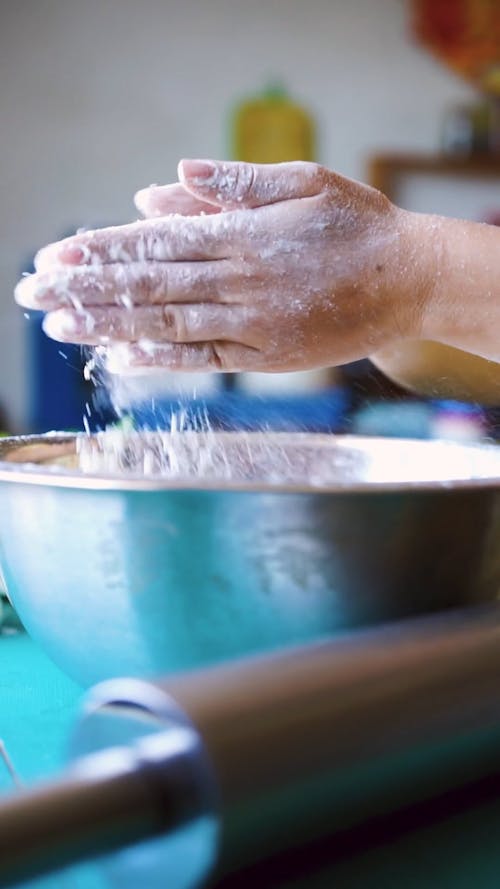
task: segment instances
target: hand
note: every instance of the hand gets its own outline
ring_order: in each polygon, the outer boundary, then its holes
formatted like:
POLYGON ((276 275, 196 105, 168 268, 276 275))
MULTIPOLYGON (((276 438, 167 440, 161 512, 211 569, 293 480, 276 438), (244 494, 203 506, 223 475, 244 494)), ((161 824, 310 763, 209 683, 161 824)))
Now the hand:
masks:
POLYGON ((15 291, 20 305, 46 311, 45 329, 55 340, 108 345, 108 369, 122 372, 131 369, 292 371, 343 363, 364 357, 405 337, 418 336, 431 276, 418 245, 416 216, 394 207, 381 193, 310 163, 256 166, 237 163, 183 161, 180 166, 181 184, 139 192, 138 203, 158 218, 81 234, 44 248, 36 258, 36 275, 22 280, 15 291), (157 215, 176 210, 176 215, 157 215))

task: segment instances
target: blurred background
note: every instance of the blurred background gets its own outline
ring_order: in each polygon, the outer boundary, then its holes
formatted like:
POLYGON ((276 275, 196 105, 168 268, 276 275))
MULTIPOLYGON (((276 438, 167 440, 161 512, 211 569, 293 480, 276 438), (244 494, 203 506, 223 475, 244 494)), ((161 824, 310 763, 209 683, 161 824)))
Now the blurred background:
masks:
MULTIPOLYGON (((38 317, 26 318, 13 301, 13 287, 39 247, 81 228, 120 223, 136 218, 131 196, 139 187, 174 180, 179 157, 231 157, 275 160, 309 156, 347 176, 374 182, 402 206, 496 221, 500 218, 500 144, 497 121, 498 10, 486 0, 294 0, 181 0, 85 0, 25 0, 14 5, 3 4, 0 19, 0 426, 10 432, 80 427, 93 395, 82 374, 83 360, 78 349, 62 347, 45 340, 38 317)), ((459 435, 473 436, 484 431, 481 409, 416 401, 387 383, 366 361, 339 371, 270 379, 259 376, 198 381, 199 392, 222 387, 227 404, 242 394, 235 412, 264 422, 275 398, 279 415, 294 418, 293 396, 298 396, 298 421, 321 428, 344 429, 346 416, 354 429, 428 435, 437 408, 459 435), (268 408, 256 407, 252 398, 265 394, 268 408), (302 417, 305 396, 313 415, 302 417), (380 414, 379 402, 390 401, 380 414)))

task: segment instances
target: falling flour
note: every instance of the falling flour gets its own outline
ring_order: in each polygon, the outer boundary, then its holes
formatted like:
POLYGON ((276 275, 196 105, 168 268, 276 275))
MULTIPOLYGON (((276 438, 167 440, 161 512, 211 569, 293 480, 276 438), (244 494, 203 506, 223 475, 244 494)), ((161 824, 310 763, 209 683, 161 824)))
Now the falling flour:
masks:
POLYGON ((194 482, 268 485, 273 486, 328 488, 343 488, 431 484, 446 487, 458 481, 500 478, 500 447, 493 445, 469 446, 442 441, 424 442, 301 433, 225 432, 176 428, 175 422, 169 431, 129 431, 121 429, 109 430, 90 436, 81 435, 76 438, 78 468, 84 473, 194 482))
POLYGON ((212 428, 206 412, 193 409, 189 398, 183 398, 178 409, 162 417, 161 399, 169 375, 123 376, 105 373, 105 348, 92 352, 88 373, 107 389, 117 414, 124 418, 121 424, 91 435, 83 434, 76 437, 76 468, 85 474, 171 480, 177 483, 242 484, 316 488, 390 485, 437 484, 445 487, 455 481, 500 477, 500 449, 496 446, 466 446, 444 441, 423 442, 300 433, 221 431, 212 428), (155 428, 135 429, 128 419, 133 406, 146 401, 150 406, 155 428))
POLYGON ((304 456, 298 450, 292 462, 290 450, 271 441, 267 442, 265 434, 257 437, 251 433, 219 433, 207 428, 201 432, 189 427, 189 420, 177 425, 179 415, 173 414, 170 431, 127 431, 120 428, 108 429, 93 436, 84 435, 77 438, 78 467, 85 473, 116 474, 191 480, 209 480, 280 483, 289 482, 298 470, 305 479, 304 456))

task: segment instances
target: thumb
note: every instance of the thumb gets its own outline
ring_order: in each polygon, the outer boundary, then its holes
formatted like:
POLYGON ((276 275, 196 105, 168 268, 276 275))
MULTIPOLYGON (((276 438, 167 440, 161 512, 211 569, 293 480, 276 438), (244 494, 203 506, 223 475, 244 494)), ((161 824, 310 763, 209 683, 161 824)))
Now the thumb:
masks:
POLYGON ((184 188, 203 201, 227 208, 247 207, 251 208, 296 198, 308 197, 321 193, 327 184, 328 174, 325 168, 313 163, 305 162, 294 162, 275 164, 253 164, 241 162, 183 159, 178 166, 179 179, 184 188))

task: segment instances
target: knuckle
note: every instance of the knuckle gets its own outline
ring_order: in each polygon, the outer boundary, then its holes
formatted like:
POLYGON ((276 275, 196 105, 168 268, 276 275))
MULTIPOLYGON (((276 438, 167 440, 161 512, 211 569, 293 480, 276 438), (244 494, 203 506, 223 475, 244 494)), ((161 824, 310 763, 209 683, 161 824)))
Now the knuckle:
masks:
POLYGON ((304 161, 291 162, 290 166, 296 178, 305 185, 311 193, 319 193, 325 189, 328 185, 330 172, 324 167, 314 162, 304 161))
POLYGON ((133 284, 137 300, 146 305, 153 305, 164 300, 167 293, 167 287, 165 279, 160 277, 154 269, 143 268, 137 271, 134 277, 133 284))
POLYGON ((234 196, 237 201, 243 201, 253 193, 257 176, 257 170, 253 164, 245 163, 240 163, 236 165, 235 173, 234 196))
MULTIPOLYGON (((140 295, 140 302, 149 303, 153 284, 151 277, 146 270, 140 270, 135 273, 132 280, 134 289, 137 294, 140 295)), ((117 279, 122 289, 129 288, 130 284, 130 280, 126 270, 124 268, 119 274, 117 279)))
POLYGON ((168 341, 179 343, 185 342, 187 335, 187 328, 185 316, 183 310, 177 306, 168 305, 162 308, 161 319, 162 331, 168 341))
POLYGON ((210 345, 209 366, 214 367, 215 369, 223 371, 228 369, 228 358, 227 351, 225 347, 225 344, 218 341, 213 341, 210 345))
POLYGON ((312 163, 309 165, 310 169, 309 174, 313 183, 316 185, 318 192, 326 191, 330 186, 335 175, 324 166, 312 163))

